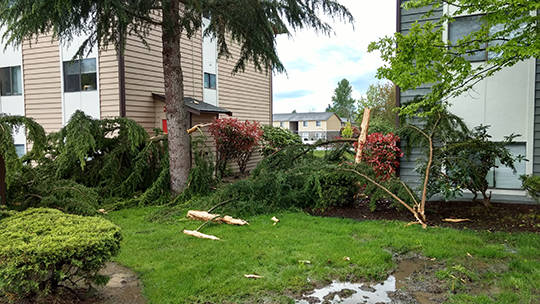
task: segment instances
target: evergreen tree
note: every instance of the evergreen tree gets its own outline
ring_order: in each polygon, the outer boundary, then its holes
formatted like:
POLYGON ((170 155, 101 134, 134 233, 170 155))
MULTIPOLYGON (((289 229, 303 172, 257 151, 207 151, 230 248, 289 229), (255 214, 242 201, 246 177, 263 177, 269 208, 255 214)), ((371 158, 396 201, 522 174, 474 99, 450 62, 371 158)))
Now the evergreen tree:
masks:
POLYGON ((257 70, 269 72, 274 70, 280 72, 284 70, 283 64, 278 57, 276 49, 276 34, 290 34, 295 30, 310 28, 325 34, 332 34, 332 27, 319 15, 326 15, 331 18, 351 22, 353 18, 348 10, 335 0, 219 0, 102 0, 98 1, 80 0, 11 0, 0 2, 0 27, 6 28, 5 42, 16 45, 44 34, 52 33, 54 37, 70 42, 79 33, 88 35, 78 52, 82 55, 96 45, 101 48, 113 45, 119 53, 123 51, 124 42, 128 33, 145 41, 151 26, 158 26, 162 29, 163 63, 168 129, 170 164, 171 190, 176 193, 181 192, 186 185, 191 164, 189 136, 186 132, 189 120, 183 101, 184 95, 180 40, 182 33, 192 38, 202 27, 202 16, 209 16, 210 22, 204 34, 217 38, 220 56, 230 57, 229 47, 231 43, 238 43, 241 48, 240 56, 237 60, 234 72, 242 72, 250 61, 257 70))
POLYGON ((354 113, 356 109, 355 103, 357 102, 352 98, 352 87, 347 79, 342 79, 338 84, 337 88, 335 89, 334 94, 332 98, 332 104, 327 107, 326 112, 333 112, 339 116, 344 117, 351 121, 354 113))

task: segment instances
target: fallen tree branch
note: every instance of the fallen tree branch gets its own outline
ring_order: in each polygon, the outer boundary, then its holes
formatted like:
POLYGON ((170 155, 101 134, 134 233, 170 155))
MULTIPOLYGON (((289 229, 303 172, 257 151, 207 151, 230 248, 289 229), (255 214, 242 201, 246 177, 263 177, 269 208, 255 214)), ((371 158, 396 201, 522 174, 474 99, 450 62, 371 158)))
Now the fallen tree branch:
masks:
POLYGON ((220 240, 220 238, 216 237, 216 236, 204 234, 197 231, 186 230, 182 230, 184 234, 199 238, 204 239, 216 240, 220 240))

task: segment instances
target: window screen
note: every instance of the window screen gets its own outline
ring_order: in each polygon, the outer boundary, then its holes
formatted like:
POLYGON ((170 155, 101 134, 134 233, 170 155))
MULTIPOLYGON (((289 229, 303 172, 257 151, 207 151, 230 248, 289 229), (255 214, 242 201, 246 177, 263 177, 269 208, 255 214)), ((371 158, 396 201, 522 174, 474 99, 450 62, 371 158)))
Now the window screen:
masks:
MULTIPOLYGON (((448 32, 448 38, 452 45, 457 45, 462 38, 482 29, 482 15, 475 15, 473 16, 469 16, 459 17, 455 18, 454 22, 449 23, 448 32)), ((465 58, 470 61, 483 61, 487 59, 487 55, 484 46, 482 49, 477 51, 477 52, 466 55, 465 58)))

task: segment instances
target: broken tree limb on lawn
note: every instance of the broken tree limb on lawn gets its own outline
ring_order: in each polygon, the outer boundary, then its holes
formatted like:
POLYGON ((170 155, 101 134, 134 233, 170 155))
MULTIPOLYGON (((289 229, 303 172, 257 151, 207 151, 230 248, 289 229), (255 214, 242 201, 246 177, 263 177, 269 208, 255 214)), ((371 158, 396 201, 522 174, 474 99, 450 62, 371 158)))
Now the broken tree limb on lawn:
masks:
POLYGON ((197 231, 186 230, 182 230, 184 234, 192 236, 203 239, 218 240, 220 240, 220 238, 216 237, 216 236, 204 234, 197 231))
POLYGON ((207 222, 226 223, 226 224, 243 226, 244 225, 248 225, 247 221, 240 219, 236 219, 230 216, 224 216, 222 217, 218 214, 212 214, 205 211, 189 210, 186 216, 191 219, 196 220, 207 222))
POLYGON ((220 220, 220 215, 218 214, 212 214, 205 211, 192 210, 188 210, 187 217, 194 220, 207 221, 212 221, 219 222, 220 220))
POLYGON ((361 133, 358 139, 358 143, 356 156, 355 159, 355 163, 360 163, 362 159, 362 155, 365 144, 367 140, 369 125, 371 109, 369 108, 365 108, 364 110, 363 119, 361 125, 361 133))
POLYGON ((471 221, 471 219, 466 219, 468 218, 462 219, 455 219, 451 218, 450 218, 443 219, 444 222, 457 223, 469 221, 471 221))
POLYGON ((254 279, 258 279, 263 278, 263 276, 252 274, 245 274, 244 276, 245 278, 254 279))

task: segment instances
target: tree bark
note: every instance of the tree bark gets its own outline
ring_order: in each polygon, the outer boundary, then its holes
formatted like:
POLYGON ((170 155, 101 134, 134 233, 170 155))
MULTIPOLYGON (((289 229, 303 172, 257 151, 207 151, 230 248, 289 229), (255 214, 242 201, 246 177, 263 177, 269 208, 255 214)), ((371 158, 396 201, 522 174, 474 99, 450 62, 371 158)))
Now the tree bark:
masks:
POLYGON ((0 154, 0 205, 7 205, 7 197, 6 172, 6 166, 5 161, 3 155, 0 154))
POLYGON ((190 149, 190 140, 187 131, 189 127, 188 113, 184 105, 184 99, 183 76, 181 64, 181 54, 180 49, 181 27, 179 23, 179 19, 180 7, 179 0, 165 0, 163 3, 162 13, 163 19, 162 23, 163 65, 165 89, 165 98, 168 133, 168 141, 171 191, 176 194, 182 193, 187 183, 189 171, 191 166, 190 149))

